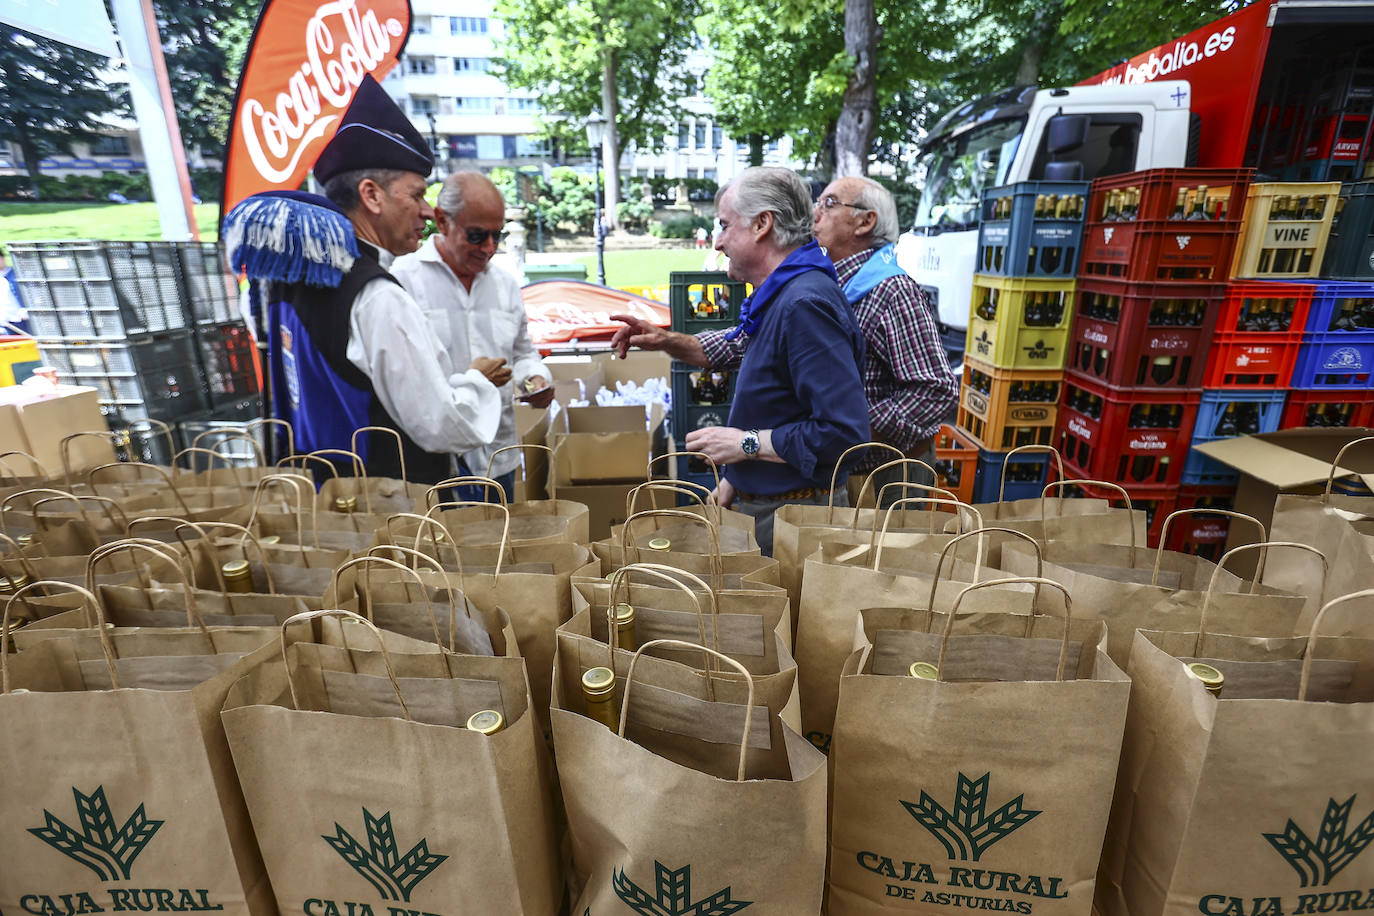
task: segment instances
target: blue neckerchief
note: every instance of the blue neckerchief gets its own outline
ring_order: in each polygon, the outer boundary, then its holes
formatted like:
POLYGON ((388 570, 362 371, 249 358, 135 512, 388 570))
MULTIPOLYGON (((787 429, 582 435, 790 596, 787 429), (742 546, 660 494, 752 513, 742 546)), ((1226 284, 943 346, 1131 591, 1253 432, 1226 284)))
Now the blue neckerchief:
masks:
POLYGON ((811 270, 822 270, 838 283, 833 264, 813 239, 790 253, 753 293, 741 303, 738 325, 725 334, 725 339, 733 341, 742 334, 752 335, 757 327, 760 315, 769 303, 788 282, 801 274, 811 270))
POLYGON ((878 285, 889 278, 902 275, 906 273, 897 263, 894 244, 889 243, 876 251, 844 285, 843 289, 849 304, 854 305, 878 285))

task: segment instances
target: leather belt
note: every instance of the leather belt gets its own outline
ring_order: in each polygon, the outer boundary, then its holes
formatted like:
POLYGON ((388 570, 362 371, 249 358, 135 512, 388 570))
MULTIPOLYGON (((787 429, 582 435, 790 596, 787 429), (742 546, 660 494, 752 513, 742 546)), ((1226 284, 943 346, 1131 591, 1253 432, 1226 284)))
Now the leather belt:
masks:
POLYGON ((778 494, 753 494, 740 491, 736 491, 736 498, 751 501, 784 501, 813 498, 819 496, 826 496, 831 493, 831 489, 824 489, 813 487, 797 489, 778 494))

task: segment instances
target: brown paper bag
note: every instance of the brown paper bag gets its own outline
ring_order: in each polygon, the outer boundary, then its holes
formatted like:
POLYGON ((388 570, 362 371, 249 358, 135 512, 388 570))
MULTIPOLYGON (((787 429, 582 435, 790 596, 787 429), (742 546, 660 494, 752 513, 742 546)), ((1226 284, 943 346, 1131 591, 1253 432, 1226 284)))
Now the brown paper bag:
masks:
MULTIPOLYGON (((409 656, 387 646, 391 640, 362 621, 380 643, 381 653, 358 651, 372 642, 354 634, 327 646, 297 642, 285 657, 239 681, 226 699, 222 717, 280 912, 556 914, 563 888, 550 789, 551 775, 520 660, 449 655, 409 656), (464 727, 470 714, 492 708, 504 717, 505 728, 489 736, 464 727), (406 658, 442 663, 441 671, 406 671, 406 658), (382 662, 383 671, 368 670, 368 656, 382 662)), ((343 615, 357 624, 357 616, 329 609, 302 616, 343 615)))
POLYGON ((715 655, 735 673, 713 676, 642 654, 665 643, 684 650, 690 645, 656 640, 615 659, 621 714, 618 734, 578 712, 581 694, 566 696, 561 676, 555 687, 553 717, 560 783, 567 812, 578 895, 572 912, 756 913, 760 916, 794 916, 817 913, 821 907, 825 856, 825 759, 787 726, 780 726, 782 741, 774 742, 768 725, 755 724, 768 713, 757 704, 751 676, 737 663, 715 655), (746 751, 770 741, 768 767, 746 765, 746 751))
MULTIPOLYGON (((96 626, 91 632, 42 642, 13 657, 0 656, 0 734, 0 772, 4 773, 0 804, 0 904, 5 912, 86 912, 175 909, 267 916, 277 913, 219 720, 219 709, 232 683, 279 652, 270 631, 227 629, 165 631, 151 644, 145 635, 96 626)), ((85 594, 94 612, 100 612, 93 596, 85 594)))
POLYGON ((1137 631, 1130 659, 1131 696, 1117 789, 1098 886, 1097 905, 1103 916, 1215 913, 1282 914, 1358 911, 1369 907, 1374 886, 1374 855, 1367 850, 1374 835, 1374 641, 1367 634, 1372 589, 1327 602, 1305 638, 1272 639, 1214 634, 1137 631), (1196 661, 1214 667, 1225 677, 1218 696, 1211 695, 1186 664, 1196 661), (1361 637, 1327 637, 1341 604, 1341 616, 1363 621, 1361 637), (1353 615, 1348 603, 1362 604, 1353 615))
POLYGON ((1130 687, 1128 679, 1101 649, 1106 630, 1100 622, 1073 619, 1067 592, 1048 579, 1001 579, 970 585, 965 592, 1011 583, 1031 583, 1063 593, 1065 617, 961 613, 958 599, 949 615, 891 608, 862 611, 853 652, 841 677, 832 748, 831 854, 827 899, 829 916, 895 913, 963 914, 971 909, 1090 916, 1095 873, 1108 818, 1130 687), (933 679, 909 675, 913 661, 935 665, 933 679))
MULTIPOLYGON (((346 457, 352 459, 352 476, 330 475, 321 485, 319 495, 326 506, 333 506, 338 499, 353 500, 357 511, 366 515, 387 515, 397 512, 411 512, 422 506, 427 486, 420 483, 409 483, 406 474, 404 451, 400 434, 389 428, 377 426, 367 426, 354 431, 349 450, 327 449, 310 453, 319 457, 346 457), (361 457, 359 437, 363 433, 378 433, 391 438, 398 455, 401 479, 374 477, 367 474, 364 462, 361 457)), ((337 465, 331 460, 331 466, 337 470, 337 465)))
POLYGON ((507 504, 503 488, 492 478, 468 476, 452 478, 430 488, 426 492, 422 511, 441 522, 456 544, 463 547, 495 546, 504 543, 514 546, 529 546, 564 542, 582 544, 589 543, 589 510, 584 504, 564 499, 531 500, 507 504), (464 485, 482 486, 500 497, 497 503, 446 501, 444 495, 449 489, 464 485))
POLYGON ((635 547, 641 550, 675 550, 694 553, 716 552, 727 555, 757 553, 759 547, 754 535, 755 521, 753 517, 715 505, 702 502, 702 493, 692 490, 690 482, 671 480, 654 480, 634 487, 626 496, 626 522, 611 527, 611 539, 616 540, 624 547, 635 547), (662 508, 657 505, 657 495, 662 492, 680 493, 693 500, 688 505, 662 508), (652 547, 651 542, 667 539, 672 546, 665 548, 652 547))

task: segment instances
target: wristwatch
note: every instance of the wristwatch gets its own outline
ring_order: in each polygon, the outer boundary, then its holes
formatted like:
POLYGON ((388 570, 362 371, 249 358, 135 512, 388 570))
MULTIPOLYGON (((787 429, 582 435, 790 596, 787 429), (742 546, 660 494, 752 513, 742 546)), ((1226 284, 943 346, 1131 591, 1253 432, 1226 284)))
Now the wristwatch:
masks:
POLYGON ((759 454, 760 446, 759 432, 756 428, 747 432, 743 437, 741 441, 741 449, 747 458, 751 458, 755 457, 759 454))

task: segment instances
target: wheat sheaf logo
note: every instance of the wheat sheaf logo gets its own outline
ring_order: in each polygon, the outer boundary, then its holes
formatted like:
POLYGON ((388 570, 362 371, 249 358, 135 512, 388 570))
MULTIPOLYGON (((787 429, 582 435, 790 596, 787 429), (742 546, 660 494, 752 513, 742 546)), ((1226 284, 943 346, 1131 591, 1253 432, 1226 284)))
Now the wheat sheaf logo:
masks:
POLYGON ((1339 803, 1333 798, 1329 800, 1315 841, 1290 818, 1281 833, 1264 834, 1265 838, 1299 875, 1302 888, 1328 885, 1337 874, 1354 860, 1374 839, 1374 810, 1369 814, 1352 830, 1347 832, 1349 817, 1356 796, 1352 796, 1343 803, 1339 803))
POLYGON ((752 901, 733 900, 732 888, 728 886, 701 900, 692 902, 691 890, 690 865, 674 870, 655 860, 655 893, 649 894, 627 877, 623 868, 612 872, 612 883, 617 897, 642 916, 728 916, 752 905, 752 901))
POLYGON ((322 837, 355 871, 373 885, 383 899, 409 902, 415 887, 449 857, 428 852, 427 839, 422 838, 405 854, 400 854, 389 812, 377 819, 364 807, 363 814, 368 843, 365 849, 346 829, 336 822, 336 835, 322 837))
POLYGON ((60 852, 95 872, 101 882, 130 878, 133 863, 165 821, 148 819, 142 803, 121 827, 117 827, 102 785, 89 795, 83 795, 76 787, 72 788, 81 832, 77 831, 48 811, 44 810, 45 826, 38 828, 29 828, 29 832, 60 852))
POLYGON ((900 801, 904 808, 944 846, 951 860, 979 861, 982 853, 1043 812, 1024 808, 1024 794, 1016 797, 990 813, 987 812, 990 772, 975 781, 959 772, 954 809, 949 811, 922 789, 918 803, 900 801))

